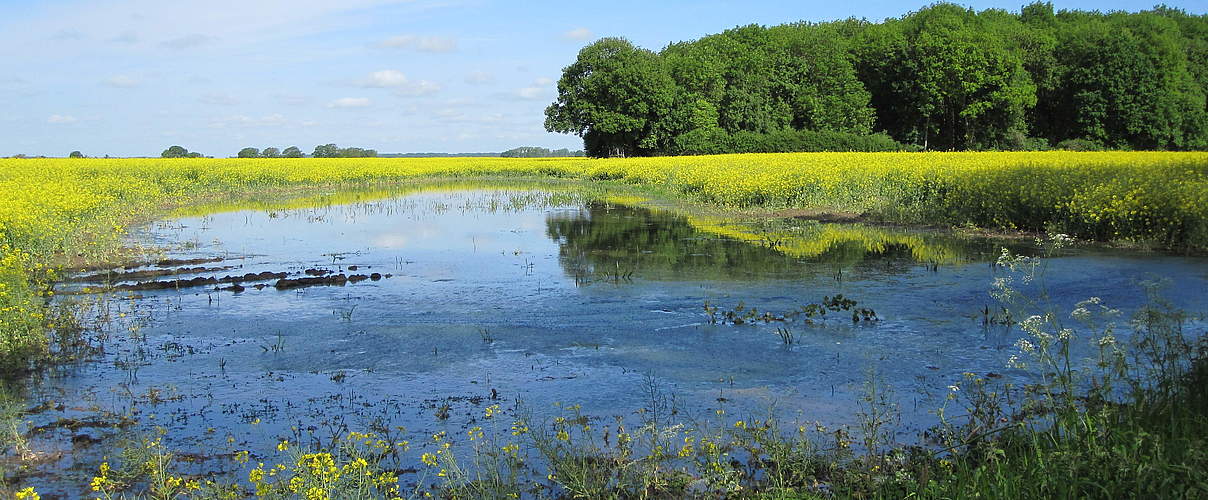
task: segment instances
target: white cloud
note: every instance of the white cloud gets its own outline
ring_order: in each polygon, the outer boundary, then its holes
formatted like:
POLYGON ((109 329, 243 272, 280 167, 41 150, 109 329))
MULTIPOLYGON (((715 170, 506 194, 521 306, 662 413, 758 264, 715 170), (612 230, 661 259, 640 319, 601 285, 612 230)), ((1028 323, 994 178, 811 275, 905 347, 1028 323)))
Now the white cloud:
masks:
POLYGON ((235 97, 229 94, 218 92, 207 92, 199 97, 198 101, 204 104, 227 106, 230 106, 239 104, 239 100, 235 97))
POLYGON ((408 35, 393 36, 378 43, 378 47, 387 48, 414 50, 422 52, 437 53, 446 53, 455 51, 457 48, 457 40, 449 37, 408 35))
POLYGON ((564 39, 576 41, 581 41, 589 39, 593 36, 593 32, 584 27, 578 27, 565 32, 561 35, 564 39))
POLYGON ((495 80, 495 76, 491 73, 483 71, 474 71, 465 76, 465 83, 476 85, 493 83, 495 80))
POLYGON ((343 97, 330 102, 327 106, 330 108, 347 109, 368 107, 371 101, 367 98, 363 98, 343 97))
POLYGON ((407 85, 409 82, 408 78, 401 72, 396 70, 381 70, 371 73, 369 76, 361 85, 365 87, 378 88, 386 88, 407 85))
POLYGON ((70 115, 65 115, 53 114, 47 119, 47 123, 54 124, 69 124, 77 122, 79 120, 75 117, 70 115))
POLYGON ((196 47, 211 42, 217 38, 206 35, 196 33, 193 34, 177 37, 166 40, 160 43, 161 46, 171 49, 180 50, 196 47))
POLYGON ((541 99, 545 89, 541 87, 525 87, 516 90, 516 96, 522 99, 533 100, 541 99))
POLYGON ((554 80, 544 77, 540 77, 535 80, 532 85, 518 89, 513 94, 513 96, 523 100, 538 100, 546 98, 550 93, 550 86, 554 80))
POLYGON ((441 86, 437 83, 425 80, 412 81, 401 72, 396 70, 380 70, 370 74, 368 78, 360 82, 360 86, 368 88, 385 88, 392 89, 397 95, 408 96, 419 96, 431 94, 441 90, 441 86))
POLYGON ((442 87, 438 83, 422 80, 413 83, 407 86, 396 88, 395 93, 402 96, 420 96, 433 94, 440 91, 442 87))
POLYGON ((141 82, 132 77, 124 75, 116 75, 101 81, 104 85, 117 88, 131 88, 139 86, 141 82))
MULTIPOLYGON (((115 42, 147 41, 169 48, 186 48, 200 44, 244 48, 266 40, 282 40, 319 33, 363 27, 366 20, 363 14, 366 10, 389 5, 400 11, 418 12, 445 7, 447 2, 435 0, 294 0, 191 0, 175 1, 153 0, 111 0, 103 2, 68 1, 60 2, 40 2, 21 22, 21 29, 0 30, 0 46, 11 47, 30 44, 51 37, 60 40, 104 40, 115 42), (182 33, 182 25, 189 30, 182 33)), ((77 55, 79 48, 74 44, 56 44, 45 51, 69 55, 77 55)))

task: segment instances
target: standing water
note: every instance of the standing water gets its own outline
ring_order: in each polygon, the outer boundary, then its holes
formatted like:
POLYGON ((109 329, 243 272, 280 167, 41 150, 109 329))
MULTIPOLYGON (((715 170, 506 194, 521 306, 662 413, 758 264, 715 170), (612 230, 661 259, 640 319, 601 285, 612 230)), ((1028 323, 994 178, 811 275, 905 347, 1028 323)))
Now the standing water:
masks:
MULTIPOLYGON (((413 443, 411 462, 428 449, 424 437, 443 431, 459 436, 478 421, 489 404, 546 418, 561 405, 580 404, 590 418, 604 423, 657 407, 679 421, 776 417, 831 426, 850 424, 867 382, 889 388, 900 415, 894 431, 907 442, 936 421, 933 412, 964 373, 1026 382, 1026 374, 1005 365, 1021 332, 994 320, 999 306, 989 293, 1004 242, 923 231, 791 221, 761 228, 635 206, 518 190, 482 189, 414 194, 385 200, 293 209, 238 210, 170 220, 148 229, 142 241, 176 249, 170 262, 82 277, 63 288, 94 291, 106 282, 117 289, 99 314, 109 321, 101 360, 82 364, 36 384, 35 395, 63 403, 33 416, 36 425, 107 414, 117 426, 56 426, 37 441, 62 453, 39 473, 69 496, 83 491, 105 446, 86 446, 128 432, 163 427, 166 446, 194 456, 193 472, 247 472, 219 459, 238 449, 269 450, 281 439, 323 444, 352 430, 391 429, 413 443), (799 311, 839 296, 856 303, 810 319, 799 311), (857 308, 872 313, 852 321, 857 308)), ((1128 313, 1144 301, 1139 282, 1166 277, 1168 299, 1197 312, 1208 303, 1205 259, 1075 248, 1048 260, 1045 285, 1059 312, 1092 295, 1128 313)), ((1011 241, 1012 252, 1037 253, 1035 247, 1011 241)))

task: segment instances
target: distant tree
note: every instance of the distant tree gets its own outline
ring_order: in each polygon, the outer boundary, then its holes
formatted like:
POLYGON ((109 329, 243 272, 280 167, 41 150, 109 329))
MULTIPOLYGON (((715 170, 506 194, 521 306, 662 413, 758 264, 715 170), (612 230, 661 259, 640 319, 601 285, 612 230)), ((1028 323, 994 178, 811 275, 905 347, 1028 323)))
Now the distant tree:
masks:
POLYGON ((334 144, 318 145, 311 155, 316 158, 349 158, 376 157, 378 153, 373 149, 367 149, 355 147, 344 148, 340 148, 334 144))
POLYGON ((165 150, 161 153, 161 157, 166 158, 181 158, 189 156, 189 151, 185 148, 181 146, 177 145, 173 145, 165 150))
POLYGON ((84 158, 84 156, 81 152, 77 150, 78 151, 73 151, 69 154, 68 158, 84 158))
POLYGON ((525 146, 515 148, 505 151, 500 154, 501 157, 525 158, 542 157, 547 157, 551 156, 551 151, 545 148, 525 146))
POLYGON ((237 156, 240 158, 256 158, 260 157, 260 153, 258 149, 253 147, 245 147, 238 152, 237 156))
POLYGON ((277 158, 281 157, 281 153, 279 149, 275 147, 268 147, 261 152, 260 156, 264 158, 277 158))
POLYGON ((281 156, 285 158, 302 158, 303 154, 297 146, 291 146, 282 151, 281 156))
POLYGON ((202 158, 205 156, 201 153, 197 152, 191 152, 187 153, 186 157, 191 158, 202 158))
POLYGON ((348 158, 375 157, 377 156, 377 151, 372 149, 366 149, 354 147, 339 149, 338 155, 339 157, 348 158))
POLYGON ((338 157, 341 149, 333 143, 330 144, 321 145, 317 145, 312 153, 312 157, 317 158, 331 158, 338 157))

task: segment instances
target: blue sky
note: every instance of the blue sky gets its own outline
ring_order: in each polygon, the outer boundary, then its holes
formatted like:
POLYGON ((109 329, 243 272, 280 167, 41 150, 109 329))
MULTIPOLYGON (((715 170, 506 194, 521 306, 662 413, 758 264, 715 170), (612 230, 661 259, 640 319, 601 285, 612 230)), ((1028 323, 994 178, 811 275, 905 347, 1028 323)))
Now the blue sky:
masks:
MULTIPOLYGON (((0 0, 0 151, 0 156, 15 154, 62 156, 75 149, 91 155, 154 156, 173 143, 216 157, 231 156, 241 148, 296 145, 307 152, 324 143, 373 148, 383 152, 496 152, 519 145, 581 148, 578 137, 544 132, 543 109, 554 99, 556 78, 581 47, 603 36, 623 36, 651 50, 739 25, 860 17, 874 20, 901 15, 925 3, 854 0, 839 2, 680 1, 516 2, 477 0, 186 0, 26 1, 0 0)), ((1055 1, 1056 7, 1132 11, 1152 7, 1148 1, 1055 1)), ((1024 2, 984 0, 962 5, 1017 10, 1024 2)), ((1198 14, 1207 10, 1201 2, 1165 1, 1198 14)))

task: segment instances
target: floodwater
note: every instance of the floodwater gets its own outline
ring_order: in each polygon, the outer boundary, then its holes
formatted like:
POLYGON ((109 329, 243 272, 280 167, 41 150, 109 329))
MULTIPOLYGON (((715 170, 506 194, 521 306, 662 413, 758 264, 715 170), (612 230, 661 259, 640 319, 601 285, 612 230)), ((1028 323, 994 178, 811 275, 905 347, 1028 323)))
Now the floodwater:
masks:
MULTIPOLYGON (((443 430, 456 437, 480 420, 484 407, 498 403, 510 412, 519 404, 538 418, 554 413, 554 403, 577 404, 601 423, 659 404, 684 420, 712 417, 723 408, 727 419, 767 417, 835 425, 852 424, 864 386, 873 377, 890 390, 901 414, 897 438, 907 442, 931 424, 949 386, 968 372, 1022 382, 1028 374, 1005 366, 1020 331, 985 323, 985 310, 998 307, 988 291, 1001 270, 992 265, 1005 242, 915 230, 791 221, 752 227, 660 210, 534 191, 490 188, 410 194, 395 198, 307 208, 239 210, 169 220, 146 229, 139 240, 173 249, 171 258, 225 259, 195 266, 224 269, 157 278, 161 280, 271 272, 305 278, 305 271, 381 277, 331 285, 278 288, 273 280, 243 282, 241 292, 214 290, 230 284, 118 292, 101 313, 108 320, 103 354, 36 384, 34 397, 62 402, 64 406, 32 415, 35 424, 108 412, 138 420, 125 430, 86 426, 45 432, 34 444, 63 454, 45 467, 46 490, 81 496, 110 437, 164 426, 167 446, 197 458, 188 468, 247 474, 223 455, 244 448, 263 458, 281 438, 324 441, 352 430, 404 427, 395 438, 411 440, 417 457, 427 436, 443 430), (854 322, 842 311, 807 326, 801 319, 737 325, 711 322, 705 304, 727 311, 741 306, 780 315, 839 294, 873 310, 878 320, 854 322), (791 345, 776 334, 778 327, 793 332, 791 345)), ((1076 248, 1048 260, 1046 284, 1060 312, 1093 295, 1127 313, 1142 304, 1141 280, 1169 278, 1166 295, 1178 305, 1200 312, 1208 302, 1208 262, 1200 258, 1076 248)), ((1011 242, 1012 251, 1035 254, 1034 245, 1011 242)), ((64 283, 64 291, 99 283, 64 283)))

